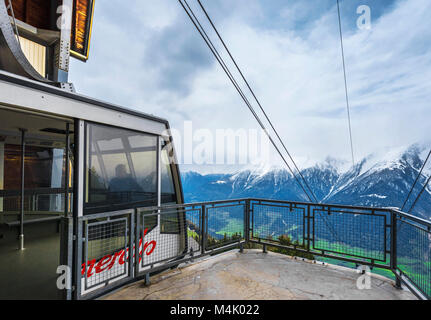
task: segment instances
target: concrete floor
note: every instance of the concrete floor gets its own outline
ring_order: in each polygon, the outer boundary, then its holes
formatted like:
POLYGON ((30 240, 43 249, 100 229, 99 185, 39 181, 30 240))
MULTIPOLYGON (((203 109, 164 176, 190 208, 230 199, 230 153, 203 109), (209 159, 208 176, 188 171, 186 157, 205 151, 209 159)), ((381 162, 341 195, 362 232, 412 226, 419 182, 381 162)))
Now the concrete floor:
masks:
POLYGON ((338 266, 316 264, 293 259, 289 257, 271 252, 263 254, 261 250, 247 250, 242 254, 237 251, 232 251, 172 270, 163 273, 151 278, 151 286, 145 286, 144 282, 138 282, 111 294, 103 299, 112 300, 219 300, 225 299, 244 300, 308 300, 312 299, 335 300, 345 299, 354 300, 405 300, 416 298, 408 291, 395 289, 392 281, 377 275, 373 275, 371 281, 371 290, 359 290, 356 285, 357 280, 360 275, 354 270, 338 266))
MULTIPOLYGON (((60 261, 60 234, 55 231, 56 226, 51 224, 52 230, 44 224, 34 224, 25 227, 25 251, 18 250, 18 240, 16 240, 16 230, 5 236, 6 239, 0 239, 0 300, 55 300, 61 297, 61 293, 57 288, 56 284, 58 276, 56 272, 60 261), (41 232, 42 229, 48 229, 47 234, 42 234, 39 238, 34 235, 41 232), (14 241, 4 244, 4 242, 13 236, 14 241)), ((0 229, 0 237, 4 230, 0 229)))

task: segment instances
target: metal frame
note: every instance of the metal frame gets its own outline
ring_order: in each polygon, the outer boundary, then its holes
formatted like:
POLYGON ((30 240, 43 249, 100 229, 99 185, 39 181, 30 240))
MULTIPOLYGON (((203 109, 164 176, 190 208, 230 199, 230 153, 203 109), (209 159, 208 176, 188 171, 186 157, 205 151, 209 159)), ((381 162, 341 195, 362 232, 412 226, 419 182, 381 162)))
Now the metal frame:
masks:
MULTIPOLYGON (((387 223, 386 215, 380 214, 376 214, 373 212, 369 213, 363 212, 365 213, 360 213, 361 216, 380 217, 384 218, 383 229, 384 227, 383 240, 383 253, 384 259, 372 259, 372 260, 381 262, 386 263, 387 259, 386 253, 388 252, 387 247, 387 233, 386 229, 387 223)), ((313 221, 312 226, 312 233, 310 234, 312 237, 312 249, 315 250, 322 251, 320 252, 338 253, 337 251, 324 249, 323 248, 319 248, 315 246, 316 236, 316 232, 315 228, 316 225, 314 221, 316 215, 315 212, 318 211, 325 211, 329 213, 329 210, 322 210, 313 208, 312 211, 313 215, 309 218, 313 221)), ((343 210, 345 211, 331 211, 331 213, 338 213, 345 214, 356 215, 359 213, 343 210)), ((346 254, 346 255, 357 258, 362 259, 371 259, 370 257, 353 254, 346 254)))
MULTIPOLYGON (((135 259, 130 260, 129 267, 134 269, 130 272, 132 276, 117 283, 108 285, 93 293, 83 296, 79 295, 79 288, 75 297, 79 299, 93 298, 104 294, 127 283, 143 279, 149 279, 150 274, 184 263, 192 262, 196 259, 215 254, 231 249, 238 248, 242 249, 245 243, 256 243, 264 246, 264 250, 268 247, 276 247, 284 249, 293 249, 299 252, 307 253, 317 256, 374 267, 391 270, 399 283, 404 285, 408 288, 420 299, 431 299, 409 275, 402 271, 397 263, 396 241, 397 236, 394 222, 412 220, 415 226, 426 232, 431 232, 431 222, 418 218, 390 208, 386 209, 333 205, 326 205, 284 201, 277 201, 247 198, 249 199, 242 199, 184 204, 175 204, 163 206, 149 207, 125 211, 131 215, 131 220, 135 222, 134 244, 129 242, 129 248, 134 248, 135 259), (384 217, 385 221, 381 232, 386 235, 386 228, 391 236, 390 248, 385 248, 385 254, 389 254, 389 260, 386 264, 369 257, 357 257, 341 252, 330 252, 326 250, 318 251, 310 245, 313 240, 312 231, 312 208, 321 210, 346 211, 351 214, 384 217), (199 248, 191 251, 180 252, 175 256, 145 264, 143 260, 139 264, 139 228, 145 222, 141 217, 147 212, 146 216, 159 216, 179 211, 184 214, 191 211, 196 211, 199 216, 200 231, 199 248), (303 220, 307 222, 303 225, 305 237, 302 245, 289 247, 281 245, 273 241, 253 238, 253 215, 257 204, 296 209, 301 209, 303 220), (235 242, 223 243, 221 247, 208 247, 206 241, 208 234, 208 216, 215 213, 208 209, 226 208, 239 207, 243 208, 244 222, 243 237, 235 242), (389 222, 385 213, 391 216, 389 222), (149 267, 141 271, 140 267, 149 267)), ((124 213, 124 211, 85 216, 80 220, 90 220, 103 217, 117 216, 124 213)), ((187 233, 187 224, 184 229, 187 233)), ((76 273, 80 275, 80 270, 76 273)))
MULTIPOLYGON (((107 292, 130 281, 134 278, 134 265, 133 258, 129 254, 127 272, 125 277, 117 281, 114 280, 124 275, 117 276, 111 279, 107 279, 104 283, 99 283, 95 286, 91 286, 82 288, 82 271, 83 257, 85 260, 86 271, 88 262, 86 249, 88 244, 88 235, 87 233, 89 224, 94 225, 109 223, 126 219, 130 219, 130 223, 126 229, 126 233, 125 237, 128 238, 128 243, 126 240, 126 247, 129 253, 132 252, 135 227, 135 210, 124 210, 120 211, 110 212, 79 217, 77 224, 77 228, 78 232, 76 236, 77 250, 75 265, 75 275, 74 284, 75 289, 74 296, 76 300, 85 299, 90 299, 98 296, 102 293, 107 292), (85 293, 86 290, 90 290, 100 286, 105 286, 100 290, 96 290, 85 293), (112 220, 110 219, 125 215, 129 217, 112 220), (106 219, 106 221, 97 221, 101 219, 106 219), (91 223, 94 220, 98 222, 91 223), (111 281, 115 281, 115 283, 110 283, 111 281)), ((85 283, 87 283, 87 272, 85 272, 85 283)), ((125 255, 128 253, 125 250, 125 255)))
MULTIPOLYGON (((232 201, 234 202, 230 204, 222 203, 216 203, 218 202, 207 204, 205 207, 204 216, 205 224, 204 222, 205 227, 203 236, 204 240, 205 250, 213 250, 219 248, 220 246, 238 243, 238 241, 234 240, 230 240, 225 244, 210 246, 207 245, 208 235, 209 237, 208 229, 209 223, 208 218, 210 214, 209 215, 209 210, 211 209, 228 208, 239 207, 243 207, 243 210, 245 210, 247 206, 247 205, 246 201, 232 201)), ((243 233, 241 238, 245 238, 246 227, 247 223, 243 223, 244 227, 243 229, 243 233)), ((244 220, 246 216, 246 215, 245 211, 244 214, 244 220)))
MULTIPOLYGON (((420 299, 427 300, 431 300, 431 293, 426 293, 413 279, 408 273, 407 271, 402 269, 402 265, 400 266, 397 258, 399 253, 398 248, 399 234, 401 233, 403 225, 407 225, 428 234, 429 241, 431 241, 431 222, 411 215, 411 214, 401 212, 401 211, 394 209, 392 212, 393 228, 393 232, 395 232, 394 242, 392 245, 394 250, 390 253, 393 255, 394 263, 393 267, 394 273, 396 277, 398 286, 405 285, 414 295, 420 299), (402 223, 399 227, 398 223, 402 223)), ((431 281, 428 286, 431 288, 431 281)), ((430 253, 428 258, 430 258, 431 252, 430 253)))
MULTIPOLYGON (((202 224, 205 219, 205 215, 209 213, 205 208, 205 206, 176 204, 174 205, 143 208, 97 214, 80 217, 78 221, 78 228, 77 247, 78 257, 75 263, 75 299, 91 299, 105 294, 116 288, 120 287, 131 282, 143 279, 148 279, 149 275, 180 264, 190 262, 196 259, 215 254, 239 247, 245 243, 244 239, 234 242, 223 243, 220 247, 214 248, 205 248, 204 243, 206 233, 202 224), (136 222, 131 224, 130 240, 128 244, 129 258, 129 276, 114 283, 109 283, 114 279, 109 279, 105 281, 105 286, 101 283, 91 287, 81 288, 82 277, 81 263, 82 259, 88 260, 84 250, 87 245, 89 221, 96 221, 90 225, 97 225, 118 220, 97 221, 102 218, 107 219, 120 216, 126 214, 130 215, 130 221, 136 222), (139 264, 139 245, 142 228, 145 220, 141 217, 152 216, 160 216, 178 212, 184 216, 191 211, 196 211, 198 217, 200 232, 199 247, 192 250, 188 250, 186 245, 184 252, 179 252, 175 255, 154 261, 146 265, 143 258, 139 264), (92 289, 97 288, 93 292, 85 293, 85 289, 92 289), (146 269, 142 271, 141 267, 146 269)), ((235 203, 229 202, 233 203, 227 207, 242 207, 246 205, 245 201, 235 203)), ((223 208, 227 202, 221 202, 219 203, 211 203, 210 208, 220 208, 217 204, 222 204, 221 208, 223 208)), ((181 227, 187 236, 187 223, 181 227)), ((245 218, 247 210, 243 210, 245 218)), ((86 271, 83 278, 86 279, 86 271)), ((179 234, 178 241, 181 241, 179 234)))
MULTIPOLYGON (((128 242, 127 244, 128 232, 128 223, 127 218, 121 218, 113 220, 109 219, 105 221, 101 221, 88 223, 85 224, 85 237, 83 240, 85 244, 84 257, 84 262, 86 266, 89 260, 88 257, 89 233, 89 228, 105 225, 111 224, 119 222, 124 222, 125 226, 124 235, 124 245, 123 250, 127 253, 128 242)), ((88 285, 88 274, 89 273, 85 272, 85 282, 84 282, 86 290, 90 290, 95 287, 102 285, 107 285, 111 281, 115 281, 115 278, 120 278, 127 274, 127 266, 124 262, 124 268, 123 272, 112 279, 108 279, 103 282, 90 285, 88 285)), ((125 212, 126 215, 129 212, 125 212)), ((111 216, 108 217, 111 218, 111 216)))
POLYGON ((73 9, 73 0, 63 0, 62 4, 64 9, 61 13, 62 17, 62 22, 66 21, 70 23, 69 25, 63 26, 60 31, 60 39, 56 44, 54 50, 55 59, 54 60, 54 81, 61 83, 67 83, 68 79, 69 67, 71 42, 71 30, 73 18, 72 19, 73 9), (69 16, 64 17, 65 13, 69 16))
POLYGON ((304 210, 303 217, 304 239, 303 248, 294 245, 290 247, 280 246, 275 238, 270 240, 260 238, 250 240, 252 242, 262 244, 266 246, 270 246, 293 249, 297 251, 327 258, 332 258, 338 260, 377 267, 385 269, 391 269, 387 262, 387 253, 391 253, 387 249, 386 243, 388 227, 385 214, 375 214, 379 212, 390 214, 390 209, 383 209, 366 207, 318 204, 299 202, 282 201, 278 200, 250 199, 252 203, 251 218, 252 227, 254 224, 254 212, 253 203, 277 207, 286 207, 292 209, 300 209, 304 210), (315 226, 314 219, 316 210, 336 213, 341 212, 348 214, 375 216, 380 216, 386 219, 383 225, 384 243, 384 248, 383 252, 385 259, 381 260, 370 257, 361 256, 332 250, 326 250, 322 248, 317 248, 314 246, 315 238, 315 226), (386 264, 380 264, 375 262, 382 262, 386 264))
MULTIPOLYGON (((167 261, 171 261, 174 260, 179 257, 183 257, 186 252, 181 253, 174 256, 162 259, 155 262, 149 263, 146 264, 144 259, 140 260, 143 262, 139 263, 139 262, 135 264, 138 266, 137 273, 135 274, 142 274, 142 271, 139 268, 139 267, 144 268, 149 267, 153 268, 155 266, 154 265, 162 263, 167 261)), ((148 214, 142 215, 143 212, 142 210, 141 212, 141 216, 139 216, 137 221, 143 226, 145 222, 145 217, 153 216, 157 216, 160 221, 160 216, 163 215, 159 212, 148 214), (141 217, 142 216, 142 220, 141 222, 141 217)), ((139 236, 137 231, 135 238, 136 240, 135 244, 140 242, 140 236, 142 236, 142 244, 144 239, 142 232, 139 236)), ((136 253, 135 257, 139 257, 139 246, 135 246, 135 250, 138 250, 137 255, 136 253)), ((148 273, 147 269, 143 273, 148 273)), ((174 234, 172 235, 176 235, 180 236, 180 234, 174 234)), ((170 213, 165 213, 163 214, 168 214, 173 212, 168 212, 170 213)), ((183 231, 187 232, 187 229, 183 231)))
MULTIPOLYGON (((100 295, 100 292, 106 292, 125 283, 129 282, 137 276, 139 270, 135 269, 136 261, 130 260, 134 262, 129 263, 129 276, 115 283, 104 286, 102 290, 98 290, 83 295, 84 289, 92 289, 90 288, 81 288, 81 267, 82 253, 85 248, 82 241, 87 237, 82 236, 85 228, 82 224, 90 219, 98 219, 102 217, 109 217, 118 213, 114 212, 112 213, 92 214, 84 215, 85 185, 85 158, 88 151, 86 131, 85 129, 87 121, 79 119, 75 119, 75 154, 74 192, 77 196, 74 199, 75 235, 76 239, 74 247, 74 260, 73 265, 76 269, 73 273, 74 292, 73 297, 76 299, 88 299, 100 295)), ((133 251, 133 242, 136 238, 139 224, 140 223, 138 210, 142 203, 135 203, 130 210, 130 235, 129 252, 133 251)), ((157 138, 157 175, 158 179, 157 188, 160 191, 161 187, 161 171, 160 162, 161 142, 162 136, 151 130, 144 133, 157 138)), ((177 203, 183 203, 181 181, 174 181, 175 189, 177 197, 177 203)), ((169 131, 169 125, 166 121, 156 118, 141 120, 145 121, 152 120, 158 122, 169 131)), ((133 127, 116 127, 138 132, 142 132, 133 127)), ((158 193, 157 209, 161 206, 160 192, 158 193)), ((173 260, 183 259, 185 255, 182 255, 173 260)), ((178 178, 173 171, 173 179, 178 178)), ((160 208, 156 211, 160 216, 160 208)), ((98 124, 107 125, 107 124, 98 122, 98 124)), ((118 211, 123 213, 128 210, 118 211)), ((175 154, 169 157, 175 158, 175 154)), ((174 167, 178 170, 176 163, 174 167)), ((171 135, 168 139, 172 140, 171 135)), ((107 126, 113 126, 111 123, 107 126)))
MULTIPOLYGON (((264 206, 281 208, 285 208, 289 209, 289 212, 291 212, 295 209, 296 210, 300 210, 302 211, 303 229, 303 244, 305 247, 305 242, 308 241, 308 235, 306 232, 306 227, 308 223, 309 225, 309 220, 307 214, 307 207, 301 206, 303 205, 299 206, 296 204, 291 203, 283 204, 279 203, 275 204, 271 204, 269 199, 268 201, 267 199, 266 203, 265 203, 261 201, 254 201, 251 203, 251 207, 250 212, 254 213, 256 210, 255 206, 257 205, 264 206)), ((252 238, 257 239, 259 241, 263 240, 258 237, 255 237, 254 222, 254 214, 251 215, 252 226, 251 231, 252 238)))

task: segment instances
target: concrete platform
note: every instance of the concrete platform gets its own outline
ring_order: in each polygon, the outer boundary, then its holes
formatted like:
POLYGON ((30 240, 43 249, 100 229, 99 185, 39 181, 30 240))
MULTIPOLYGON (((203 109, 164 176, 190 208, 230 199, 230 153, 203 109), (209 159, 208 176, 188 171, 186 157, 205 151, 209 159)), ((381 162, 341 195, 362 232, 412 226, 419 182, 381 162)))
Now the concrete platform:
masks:
POLYGON ((374 274, 371 278, 371 289, 358 289, 356 283, 360 275, 354 270, 338 266, 316 264, 293 259, 289 257, 271 252, 263 254, 261 250, 247 250, 242 254, 237 251, 232 251, 172 270, 163 273, 151 278, 151 286, 145 286, 144 282, 138 282, 109 295, 104 298, 110 300, 218 300, 226 299, 245 300, 312 300, 316 299, 325 300, 408 300, 416 298, 408 291, 395 289, 393 281, 374 274))

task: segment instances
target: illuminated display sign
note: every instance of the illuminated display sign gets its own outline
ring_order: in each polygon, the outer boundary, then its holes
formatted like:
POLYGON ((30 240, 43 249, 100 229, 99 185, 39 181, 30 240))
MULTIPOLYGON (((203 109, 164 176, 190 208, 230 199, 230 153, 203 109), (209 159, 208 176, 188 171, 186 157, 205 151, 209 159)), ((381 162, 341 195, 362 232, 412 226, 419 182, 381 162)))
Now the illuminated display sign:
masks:
POLYGON ((91 35, 92 23, 94 10, 94 6, 95 0, 74 0, 73 16, 71 38, 71 56, 84 61, 88 60, 91 35))
MULTIPOLYGON (((14 15, 16 19, 38 29, 58 31, 58 27, 57 22, 59 10, 62 6, 63 0, 12 0, 14 15)), ((94 10, 95 0, 73 0, 71 31, 70 51, 72 56, 83 61, 88 60, 94 10)), ((5 2, 5 6, 9 4, 9 0, 0 0, 5 2)), ((27 35, 26 37, 31 36, 34 41, 35 34, 27 35)), ((43 38, 42 43, 46 40, 43 38)))

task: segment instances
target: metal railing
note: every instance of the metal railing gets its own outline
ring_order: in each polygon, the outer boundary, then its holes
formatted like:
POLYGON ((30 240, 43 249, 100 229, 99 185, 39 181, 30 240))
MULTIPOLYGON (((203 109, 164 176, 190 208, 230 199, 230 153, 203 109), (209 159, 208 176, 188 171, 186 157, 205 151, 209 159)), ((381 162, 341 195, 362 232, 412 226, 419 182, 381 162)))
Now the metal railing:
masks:
POLYGON ((77 283, 76 298, 81 299, 91 298, 105 293, 126 283, 145 278, 149 280, 149 274, 169 268, 207 255, 211 255, 238 247, 242 250, 245 244, 259 245, 266 251, 267 247, 272 247, 308 257, 320 257, 352 266, 366 265, 383 270, 394 275, 398 286, 404 283, 419 299, 431 299, 431 222, 391 209, 319 204, 259 199, 232 200, 142 208, 85 216, 78 220, 78 261, 82 261, 82 266, 76 275, 77 283))
POLYGON ((431 299, 431 222, 419 218, 396 210, 392 210, 394 227, 396 238, 394 245, 394 269, 397 277, 417 296, 422 299, 431 299))

